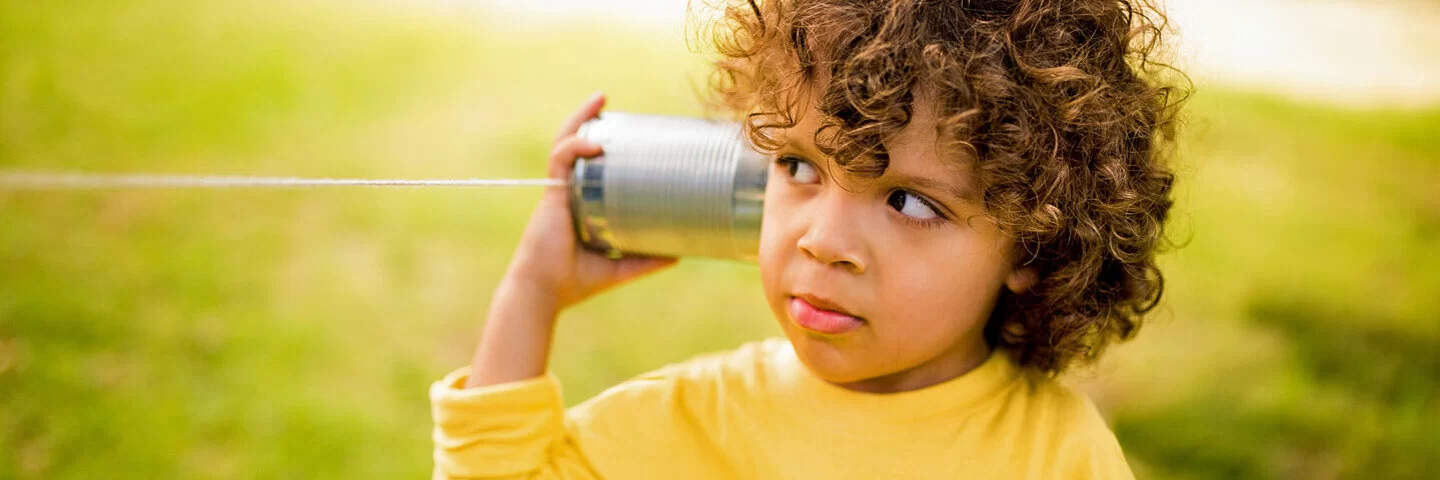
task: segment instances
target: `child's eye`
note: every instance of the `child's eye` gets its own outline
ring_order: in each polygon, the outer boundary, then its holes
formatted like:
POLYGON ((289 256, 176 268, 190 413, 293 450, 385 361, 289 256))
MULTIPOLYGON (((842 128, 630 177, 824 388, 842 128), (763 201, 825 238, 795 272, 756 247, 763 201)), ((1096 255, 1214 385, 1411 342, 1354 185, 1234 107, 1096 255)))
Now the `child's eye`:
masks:
POLYGON ((904 215, 920 220, 927 220, 939 217, 938 213, 925 200, 914 194, 902 190, 898 190, 891 193, 887 199, 887 204, 904 215))
POLYGON ((780 157, 776 159, 776 163, 785 168, 794 183, 806 184, 817 183, 819 179, 819 175, 817 170, 811 162, 794 157, 780 157))

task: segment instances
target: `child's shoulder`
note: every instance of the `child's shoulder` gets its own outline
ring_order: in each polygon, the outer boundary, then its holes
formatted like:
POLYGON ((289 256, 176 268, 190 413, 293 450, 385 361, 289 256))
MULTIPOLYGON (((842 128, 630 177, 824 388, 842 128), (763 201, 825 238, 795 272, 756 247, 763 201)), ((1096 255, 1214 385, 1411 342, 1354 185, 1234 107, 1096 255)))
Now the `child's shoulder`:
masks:
POLYGON ((719 382, 744 381, 756 381, 772 374, 776 362, 789 348, 788 341, 780 337, 771 337, 747 342, 727 350, 698 353, 686 359, 637 375, 617 385, 611 389, 641 389, 667 383, 679 383, 691 385, 719 382))
POLYGON ((613 386, 575 408, 584 411, 607 405, 630 404, 646 405, 683 404, 693 408, 702 408, 719 401, 720 394, 731 397, 755 394, 775 380, 776 375, 783 375, 783 370, 777 369, 777 364, 790 346, 784 338, 773 337, 748 342, 728 350, 701 353, 680 361, 638 375, 613 386))

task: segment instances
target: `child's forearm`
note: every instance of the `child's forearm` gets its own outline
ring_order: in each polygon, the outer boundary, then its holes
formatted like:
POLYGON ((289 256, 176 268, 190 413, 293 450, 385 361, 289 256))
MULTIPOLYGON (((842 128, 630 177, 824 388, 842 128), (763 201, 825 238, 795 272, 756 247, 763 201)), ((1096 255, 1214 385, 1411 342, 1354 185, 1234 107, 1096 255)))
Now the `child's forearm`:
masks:
POLYGON ((495 291, 480 341, 472 361, 472 372, 466 384, 467 388, 497 384, 533 378, 542 375, 546 370, 554 330, 559 308, 557 300, 544 293, 544 289, 528 287, 518 279, 506 278, 495 291))
MULTIPOLYGON (((526 226, 505 277, 495 292, 481 339, 473 359, 467 387, 484 386, 533 378, 545 374, 557 314, 561 310, 601 291, 642 275, 673 265, 674 258, 642 257, 614 259, 579 246, 574 235, 567 189, 546 189, 526 226)), ((604 96, 597 94, 584 104, 563 126, 549 158, 551 178, 568 178, 577 157, 602 155, 602 148, 576 136, 579 126, 585 121, 597 116, 604 103, 604 96)))

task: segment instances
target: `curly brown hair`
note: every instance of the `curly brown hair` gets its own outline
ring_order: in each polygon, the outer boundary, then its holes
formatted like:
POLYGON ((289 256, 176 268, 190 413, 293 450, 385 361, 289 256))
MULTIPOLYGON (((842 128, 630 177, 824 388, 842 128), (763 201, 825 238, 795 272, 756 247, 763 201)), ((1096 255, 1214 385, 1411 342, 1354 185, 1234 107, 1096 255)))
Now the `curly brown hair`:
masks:
POLYGON ((801 98, 813 94, 824 120, 814 139, 819 149, 850 173, 871 178, 883 174, 890 160, 882 141, 911 122, 915 101, 927 102, 937 113, 937 134, 958 162, 972 162, 988 218, 1014 237, 1025 264, 1040 273, 1038 284, 1022 293, 1004 292, 984 330, 990 345, 1009 351, 1021 365, 1051 374, 1095 360, 1109 344, 1132 337, 1161 296, 1164 281, 1153 257, 1169 245, 1163 233, 1174 175, 1167 164, 1174 150, 1179 108, 1191 89, 1187 77, 1160 60, 1167 19, 1149 0, 1020 0, 1016 1, 856 0, 722 1, 720 19, 706 30, 719 53, 710 83, 712 98, 721 109, 742 117, 751 142, 770 153, 782 147, 782 132, 795 125, 801 98))

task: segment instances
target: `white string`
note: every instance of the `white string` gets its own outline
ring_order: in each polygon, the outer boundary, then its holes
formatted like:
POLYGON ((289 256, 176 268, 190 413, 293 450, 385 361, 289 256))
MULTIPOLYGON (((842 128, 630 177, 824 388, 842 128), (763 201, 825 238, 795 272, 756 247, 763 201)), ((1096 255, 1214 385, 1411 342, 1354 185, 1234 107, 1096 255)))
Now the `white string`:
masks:
POLYGON ((11 189, 93 189, 116 188, 225 188, 248 187, 313 187, 338 186, 447 187, 478 186, 567 186, 567 180, 546 178, 502 179, 351 179, 194 175, 118 174, 40 173, 10 173, 0 172, 0 190, 11 189))

